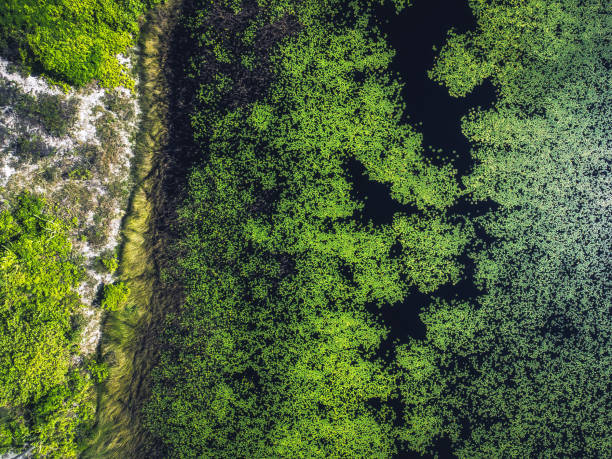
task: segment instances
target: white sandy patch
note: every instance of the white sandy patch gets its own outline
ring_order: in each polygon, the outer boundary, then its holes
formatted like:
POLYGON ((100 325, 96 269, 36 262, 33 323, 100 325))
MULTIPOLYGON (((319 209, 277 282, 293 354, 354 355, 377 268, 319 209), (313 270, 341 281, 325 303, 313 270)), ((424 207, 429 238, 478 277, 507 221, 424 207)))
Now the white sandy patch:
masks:
POLYGON ((10 164, 15 162, 15 159, 13 155, 10 154, 5 156, 1 159, 0 176, 0 186, 6 186, 9 180, 18 170, 10 164))
POLYGON ((122 65, 126 67, 131 69, 132 67, 132 63, 130 58, 122 54, 118 54, 116 57, 118 62, 122 65))
POLYGON ((103 89, 96 89, 90 93, 79 98, 80 102, 78 114, 78 120, 74 129, 75 137, 80 143, 91 143, 99 145, 100 143, 96 136, 96 132, 95 121, 101 116, 101 112, 94 116, 94 109, 97 107, 102 107, 103 105, 102 99, 105 92, 103 89))
POLYGON ((18 73, 10 72, 8 71, 9 61, 0 57, 0 75, 3 79, 17 83, 22 90, 27 93, 32 94, 45 93, 47 94, 58 95, 63 93, 59 88, 51 86, 42 78, 30 76, 25 77, 25 78, 18 73))
POLYGON ((80 348, 85 355, 95 352, 101 336, 101 320, 102 312, 99 308, 87 307, 82 310, 83 315, 86 320, 86 324, 80 344, 80 348))
MULTIPOLYGON (((60 89, 49 84, 43 78, 23 75, 8 70, 9 63, 0 57, 0 78, 14 82, 21 91, 36 96, 43 94, 73 98, 77 104, 76 120, 66 136, 60 137, 50 136, 38 126, 30 125, 19 119, 10 107, 0 109, 0 126, 3 125, 7 132, 0 140, 0 185, 15 192, 21 189, 38 192, 50 198, 64 194, 65 184, 82 189, 90 203, 91 209, 78 210, 80 220, 86 226, 91 226, 101 218, 105 221, 104 231, 106 238, 103 243, 95 246, 75 236, 72 241, 74 250, 83 257, 86 273, 84 281, 79 285, 78 292, 85 306, 82 310, 86 322, 81 339, 81 351, 85 356, 94 353, 100 340, 102 311, 94 301, 102 285, 111 283, 115 280, 113 274, 97 272, 94 268, 96 260, 104 251, 113 250, 118 246, 121 236, 121 222, 126 210, 124 201, 110 194, 109 185, 115 181, 125 182, 129 181, 131 162, 134 155, 131 140, 138 125, 141 112, 136 95, 124 87, 117 89, 123 97, 128 97, 136 116, 128 121, 119 123, 116 135, 119 146, 116 160, 109 163, 110 175, 104 176, 94 171, 92 176, 85 180, 75 181, 65 177, 72 168, 77 167, 81 159, 75 152, 78 146, 95 145, 104 148, 97 136, 96 122, 106 111, 104 107, 105 90, 94 84, 65 94, 60 89), (55 150, 51 156, 39 159, 32 163, 26 163, 15 155, 9 146, 21 135, 37 136, 45 146, 55 150), (59 178, 48 182, 41 174, 44 169, 51 166, 59 168, 59 178)), ((131 57, 119 55, 118 61, 132 69, 131 57)), ((4 198, 4 191, 0 191, 0 198, 4 198)))

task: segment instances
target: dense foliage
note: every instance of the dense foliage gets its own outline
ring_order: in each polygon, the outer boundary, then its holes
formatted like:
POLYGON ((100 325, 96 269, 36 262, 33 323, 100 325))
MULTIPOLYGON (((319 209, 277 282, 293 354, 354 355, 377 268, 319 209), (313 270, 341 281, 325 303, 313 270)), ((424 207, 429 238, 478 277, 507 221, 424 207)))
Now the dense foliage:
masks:
POLYGON ((463 130, 476 147, 476 170, 465 181, 475 200, 491 199, 500 204, 500 210, 477 221, 494 240, 472 255, 476 264, 476 282, 487 292, 474 302, 435 303, 422 317, 428 328, 426 341, 413 343, 401 351, 399 362, 406 369, 402 389, 408 409, 406 439, 414 450, 426 450, 438 437, 449 436, 459 457, 607 457, 612 455, 611 338, 612 275, 610 268, 612 242, 610 196, 612 101, 610 74, 612 15, 602 1, 551 0, 475 0, 470 2, 478 19, 478 30, 462 35, 451 35, 431 74, 457 95, 464 95, 487 76, 499 87, 499 99, 494 109, 473 111, 463 122, 463 130))
POLYGON ((13 53, 18 50, 24 63, 39 66, 51 77, 67 83, 80 86, 94 79, 99 81, 101 85, 108 87, 122 85, 130 87, 134 84, 125 67, 117 59, 117 54, 123 53, 134 44, 134 38, 138 31, 138 19, 147 8, 158 0, 44 0, 1 0, 0 5, 0 44, 2 48, 13 53))
POLYGON ((395 451, 394 412, 388 404, 396 389, 392 367, 380 357, 380 347, 388 332, 366 308, 368 304, 391 305, 402 300, 412 286, 428 293, 444 282, 457 281, 462 270, 456 260, 469 236, 469 227, 450 221, 443 212, 459 194, 451 167, 433 167, 421 154, 421 136, 402 122, 401 86, 387 71, 393 55, 358 5, 353 4, 356 14, 330 25, 329 18, 339 11, 340 3, 301 2, 299 10, 289 3, 259 7, 250 1, 233 10, 218 2, 193 12, 190 24, 191 37, 198 45, 190 68, 199 94, 191 118, 203 157, 189 179, 189 198, 180 212, 181 235, 177 273, 186 288, 186 300, 179 314, 171 318, 147 413, 148 429, 162 441, 169 457, 388 457, 395 451), (375 225, 363 218, 363 203, 355 198, 348 162, 362 163, 369 178, 389 185, 392 196, 406 207, 406 212, 395 215, 391 224, 375 225))
POLYGON ((129 298, 130 290, 128 286, 121 282, 118 283, 105 285, 103 291, 101 307, 109 311, 116 311, 125 306, 129 298))
MULTIPOLYGON (((151 395, 142 413, 147 429, 158 442, 149 455, 167 457, 275 457, 387 458, 401 450, 435 454, 439 440, 447 440, 457 457, 612 457, 612 334, 611 211, 612 92, 610 88, 612 14, 603 0, 468 0, 477 20, 477 30, 450 34, 429 75, 456 97, 466 96, 487 78, 498 88, 493 108, 471 110, 461 125, 473 148, 474 168, 460 183, 452 166, 431 162, 423 150, 421 134, 405 122, 401 82, 389 71, 394 54, 372 19, 371 8, 383 0, 194 0, 185 2, 184 30, 193 46, 185 50, 187 79, 176 107, 188 107, 195 157, 175 226, 176 234, 166 278, 184 289, 179 309, 167 314, 159 359, 151 377, 151 395), (474 266, 473 279, 481 294, 475 298, 435 299, 421 312, 426 337, 394 342, 377 309, 418 307, 405 300, 457 283, 463 277, 466 246, 474 266), (398 211, 382 222, 372 220, 357 189, 355 169, 387 189, 398 211), (468 196, 474 205, 493 202, 492 211, 461 218, 451 212, 458 199, 468 196)), ((37 457, 76 457, 95 413, 94 384, 113 377, 113 367, 79 356, 77 313, 81 305, 76 289, 82 273, 67 236, 70 228, 47 211, 43 200, 24 193, 0 210, 0 451, 28 450, 37 457)), ((157 0, 0 0, 0 47, 17 49, 23 62, 60 81, 82 85, 94 79, 106 86, 133 84, 116 56, 133 45, 140 15, 157 0)), ((0 85, 0 105, 9 105, 45 135, 65 135, 76 115, 75 103, 59 98, 20 94, 12 83, 0 85)), ((126 283, 106 284, 99 298, 102 309, 132 311, 136 303, 126 283)), ((119 268, 114 252, 98 258, 99 270, 113 272, 119 268)), ((14 149, 22 157, 39 151, 35 139, 27 138, 14 149)), ((68 175, 76 181, 85 177, 77 168, 68 175)), ((410 2, 392 0, 398 11, 410 2)), ((150 380, 139 375, 137 385, 150 380)))
POLYGON ((0 451, 30 445, 34 454, 39 457, 72 457, 76 455, 76 442, 93 416, 92 385, 88 375, 73 368, 70 357, 74 352, 72 315, 81 305, 75 289, 82 272, 72 258, 71 246, 67 238, 67 226, 45 213, 43 201, 30 195, 21 195, 10 209, 0 212, 0 421, 0 451))

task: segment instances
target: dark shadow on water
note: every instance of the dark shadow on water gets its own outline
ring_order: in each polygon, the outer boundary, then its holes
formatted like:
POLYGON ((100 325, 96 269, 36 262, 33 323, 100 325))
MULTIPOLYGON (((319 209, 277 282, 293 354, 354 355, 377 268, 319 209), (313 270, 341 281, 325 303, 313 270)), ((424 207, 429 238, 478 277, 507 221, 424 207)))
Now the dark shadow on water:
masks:
MULTIPOLYGON (((440 49, 445 42, 450 28, 462 33, 476 28, 476 22, 467 1, 431 0, 414 0, 414 5, 397 15, 391 5, 375 8, 375 17, 389 44, 396 52, 392 67, 404 84, 403 97, 406 104, 406 121, 423 134, 426 155, 433 155, 436 149, 443 149, 442 162, 452 160, 458 169, 460 178, 471 170, 473 163, 470 152, 470 144, 461 131, 461 119, 474 107, 491 107, 496 96, 494 87, 487 82, 465 98, 452 98, 446 89, 428 77, 427 71, 432 68, 437 52, 434 48, 440 49)), ((394 213, 412 213, 417 210, 412 206, 404 206, 390 197, 389 186, 370 180, 364 173, 364 168, 358 161, 350 161, 347 168, 354 185, 354 197, 364 202, 362 220, 376 225, 392 223, 394 213)), ((425 333, 425 328, 418 316, 423 307, 431 301, 432 296, 413 291, 402 304, 380 308, 372 307, 372 311, 380 314, 391 330, 390 340, 405 341, 407 337, 423 338, 425 333)), ((466 276, 458 284, 441 287, 434 295, 448 300, 472 298, 479 293, 471 280, 472 270, 471 262, 466 255, 462 260, 466 265, 466 276)), ((449 210, 449 214, 457 217, 482 215, 491 209, 492 204, 488 202, 475 204, 466 199, 461 199, 449 210)))
POLYGON ((461 132, 461 118, 468 113, 469 109, 476 106, 487 107, 491 106, 496 94, 494 87, 488 82, 475 89, 473 93, 464 98, 454 98, 449 95, 447 89, 428 78, 427 73, 433 66, 436 53, 432 47, 440 49, 445 42, 448 31, 452 28, 459 32, 475 29, 476 23, 467 1, 451 0, 414 0, 413 5, 397 15, 391 6, 376 8, 376 16, 389 44, 396 52, 392 68, 404 83, 403 98, 406 104, 407 121, 423 134, 425 147, 440 148, 444 150, 443 156, 453 160, 461 175, 471 170, 470 145, 461 132))
MULTIPOLYGON (((414 5, 397 15, 392 7, 388 6, 375 8, 375 16, 391 48, 397 52, 391 67, 404 85, 402 94, 406 107, 406 121, 423 135, 424 154, 436 164, 452 162, 457 169, 460 177, 471 172, 473 165, 470 142, 462 135, 461 120, 472 109, 478 107, 487 108, 492 106, 496 96, 496 89, 488 82, 476 88, 473 93, 463 98, 452 98, 446 89, 428 78, 427 73, 433 66, 437 51, 444 45, 449 30, 454 28, 459 33, 476 28, 476 22, 467 1, 449 0, 413 0, 414 5)), ((465 274, 458 284, 443 286, 431 295, 421 294, 414 288, 402 303, 380 307, 371 304, 368 309, 380 318, 391 332, 380 348, 382 358, 391 358, 398 343, 405 343, 410 337, 420 339, 425 338, 426 328, 418 315, 435 296, 447 300, 455 299, 460 301, 476 297, 480 293, 473 282, 474 268, 472 260, 465 254, 460 261, 465 265, 465 274)), ((354 195, 365 203, 362 219, 376 224, 389 224, 396 212, 411 213, 415 209, 403 206, 390 198, 388 186, 371 181, 363 173, 363 167, 350 163, 348 169, 355 186, 354 195)), ((463 216, 471 217, 488 212, 493 207, 490 202, 475 204, 466 199, 461 199, 449 210, 449 214, 459 218, 463 216)), ((454 457, 449 440, 441 440, 435 446, 437 457, 446 458, 454 457)), ((409 452, 400 452, 395 458, 433 457, 427 455, 423 456, 409 452)), ((481 242, 489 242, 485 234, 476 234, 481 242)), ((398 404, 393 409, 401 416, 402 407, 398 404)))
MULTIPOLYGON (((476 22, 467 1, 431 0, 414 0, 414 5, 397 14, 391 4, 375 8, 374 15, 391 48, 397 51, 391 67, 404 85, 402 96, 406 104, 405 121, 423 135, 424 154, 436 163, 437 150, 442 148, 441 163, 453 162, 460 177, 470 172, 473 165, 469 143, 461 131, 461 119, 474 107, 491 107, 496 96, 495 88, 487 81, 465 98, 451 98, 446 88, 431 80, 426 73, 432 68, 437 53, 434 48, 440 49, 446 41, 448 32, 452 27, 458 32, 476 29, 476 22)), ((376 224, 390 223, 394 214, 398 212, 411 213, 415 211, 414 207, 402 205, 390 197, 388 186, 371 180, 365 175, 363 166, 356 161, 348 163, 348 170, 354 185, 354 197, 364 202, 363 220, 376 224)), ((489 208, 489 203, 476 206, 462 200, 450 210, 452 214, 482 213, 482 209, 489 208)))
POLYGON ((346 164, 350 179, 353 184, 352 198, 364 203, 364 208, 360 215, 362 223, 370 222, 376 225, 390 224, 393 220, 393 216, 398 212, 409 213, 413 210, 411 207, 403 205, 391 197, 389 185, 372 180, 371 181, 365 172, 365 168, 362 163, 354 159, 350 159, 346 164))
MULTIPOLYGON (((494 86, 487 82, 465 98, 452 98, 446 89, 428 77, 427 71, 432 68, 437 52, 444 44, 449 30, 453 29, 459 33, 476 28, 476 22, 467 1, 431 0, 414 0, 413 5, 397 15, 391 5, 375 8, 375 17, 389 44, 396 52, 392 68, 404 84, 403 97, 406 104, 406 121, 423 134, 426 155, 435 161, 436 149, 442 149, 441 162, 452 161, 458 169, 459 177, 471 171, 473 164, 469 143, 461 131, 461 119, 474 107, 491 107, 496 97, 494 86)), ((349 164, 349 170, 355 185, 355 197, 365 201, 363 219, 376 224, 390 223, 395 212, 414 213, 414 208, 400 205, 390 197, 388 186, 371 181, 363 173, 361 165, 349 164)), ((385 324, 391 328, 391 340, 405 341, 408 336, 419 338, 424 337, 425 329, 418 316, 423 307, 431 300, 432 296, 414 292, 403 303, 382 308, 380 312, 385 324)), ((466 264, 466 274, 460 283, 440 288, 434 295, 446 299, 461 299, 472 298, 479 293, 472 281, 472 268, 466 255, 463 260, 466 264)), ((474 204, 463 198, 450 209, 450 214, 457 216, 469 216, 482 215, 491 207, 490 203, 474 204)))

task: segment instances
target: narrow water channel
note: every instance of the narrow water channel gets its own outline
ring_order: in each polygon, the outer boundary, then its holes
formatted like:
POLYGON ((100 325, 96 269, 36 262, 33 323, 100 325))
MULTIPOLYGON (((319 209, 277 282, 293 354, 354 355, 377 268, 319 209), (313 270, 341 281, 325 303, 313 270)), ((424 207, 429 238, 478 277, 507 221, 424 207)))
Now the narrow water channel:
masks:
MULTIPOLYGON (((389 45, 396 53, 391 68, 404 84, 402 95, 406 105, 406 121, 422 134, 426 155, 433 159, 438 155, 437 150, 442 149, 441 157, 445 162, 451 160, 461 176, 470 172, 473 164, 469 143, 461 131, 461 120, 474 106, 490 107, 495 99, 496 91, 488 80, 465 98, 452 98, 446 89, 430 79, 426 74, 433 66, 436 54, 445 42, 449 30, 454 29, 459 33, 475 29, 476 21, 467 2, 440 0, 414 0, 413 5, 396 14, 395 10, 389 3, 376 9, 374 15, 387 39, 389 45)), ((352 170, 356 182, 358 198, 366 198, 365 214, 375 223, 390 222, 393 214, 404 209, 389 197, 387 186, 367 180, 361 173, 361 169, 355 165, 352 170)), ((460 207, 459 212, 469 210, 460 207)))
POLYGON ((495 90, 488 81, 464 98, 454 98, 449 95, 447 89, 428 78, 427 71, 433 67, 436 52, 434 46, 439 50, 445 42, 449 30, 453 28, 460 33, 476 28, 476 21, 467 2, 443 0, 414 0, 413 5, 397 16, 392 8, 379 8, 376 15, 381 21, 380 25, 387 38, 390 45, 396 52, 393 68, 405 84, 403 95, 409 122, 424 134, 424 146, 443 149, 445 156, 451 158, 457 155, 454 162, 461 176, 470 171, 472 163, 469 144, 461 131, 461 119, 472 108, 478 106, 489 107, 495 99, 495 90))
MULTIPOLYGON (((391 48, 397 52, 391 67, 404 84, 403 99, 406 104, 406 122, 422 133, 425 154, 434 160, 438 150, 442 148, 441 160, 452 161, 460 177, 470 172, 473 164, 469 143, 461 131, 461 120, 474 106, 491 107, 497 94, 490 83, 486 82, 465 98, 452 98, 446 89, 430 79, 427 74, 434 64, 436 53, 444 44, 449 30, 453 28, 459 33, 474 29, 477 23, 467 2, 441 0, 414 0, 413 5, 398 15, 391 6, 377 8, 375 14, 391 48)), ((372 306, 371 310, 378 313, 390 330, 390 334, 383 348, 383 353, 393 351, 396 342, 406 342, 408 337, 424 338, 426 330, 418 315, 434 297, 468 299, 478 294, 469 274, 471 262, 466 255, 462 260, 467 266, 468 275, 456 285, 444 286, 432 295, 425 295, 414 290, 403 303, 380 309, 372 306)), ((386 186, 368 180, 357 168, 352 169, 358 196, 366 201, 365 213, 367 218, 376 223, 389 223, 394 213, 407 210, 391 199, 386 186)), ((465 202, 460 202, 450 212, 460 216, 468 212, 483 211, 465 202)), ((439 457, 452 457, 448 444, 438 444, 439 457)))

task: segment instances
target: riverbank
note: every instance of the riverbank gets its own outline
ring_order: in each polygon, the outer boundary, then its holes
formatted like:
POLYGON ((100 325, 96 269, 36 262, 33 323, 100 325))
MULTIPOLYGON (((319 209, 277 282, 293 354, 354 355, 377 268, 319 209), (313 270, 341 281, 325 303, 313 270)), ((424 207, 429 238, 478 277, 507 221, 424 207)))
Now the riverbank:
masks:
POLYGON ((84 453, 83 457, 141 457, 147 444, 147 437, 140 424, 139 411, 148 389, 147 378, 156 353, 154 325, 162 316, 170 288, 158 289, 160 281, 159 247, 164 246, 165 236, 158 229, 157 216, 164 213, 165 198, 162 187, 165 156, 169 141, 168 118, 170 93, 164 67, 169 54, 169 45, 180 7, 180 0, 169 0, 149 13, 142 29, 140 40, 139 84, 140 104, 142 111, 140 129, 136 142, 136 157, 133 172, 134 186, 127 215, 122 224, 123 243, 120 250, 119 278, 130 288, 130 300, 127 308, 109 314, 104 321, 100 356, 109 366, 109 377, 99 391, 96 428, 93 437, 84 453))

